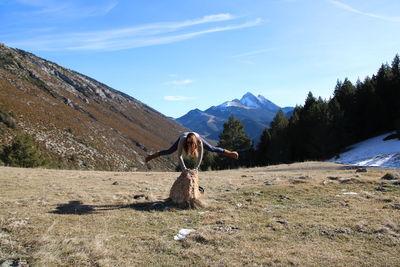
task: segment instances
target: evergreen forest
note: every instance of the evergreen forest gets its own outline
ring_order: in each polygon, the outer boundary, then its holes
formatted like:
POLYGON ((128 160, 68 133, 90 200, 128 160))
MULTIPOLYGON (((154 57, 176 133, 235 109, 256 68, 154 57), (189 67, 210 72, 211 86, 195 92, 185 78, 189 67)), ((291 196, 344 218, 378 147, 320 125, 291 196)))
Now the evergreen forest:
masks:
POLYGON ((258 145, 254 148, 249 139, 245 134, 241 122, 232 116, 224 125, 224 130, 221 134, 218 145, 226 149, 239 151, 241 157, 237 162, 217 156, 213 160, 209 154, 202 169, 218 169, 235 168, 241 166, 246 167, 295 162, 310 160, 325 160, 333 157, 344 151, 347 146, 374 136, 392 131, 397 131, 396 137, 400 139, 400 60, 397 54, 391 64, 382 64, 377 73, 371 77, 366 77, 363 82, 359 80, 354 84, 346 78, 342 81, 338 80, 331 98, 327 100, 315 96, 309 92, 303 105, 295 108, 290 118, 285 117, 282 111, 278 112, 269 127, 264 130, 258 145))

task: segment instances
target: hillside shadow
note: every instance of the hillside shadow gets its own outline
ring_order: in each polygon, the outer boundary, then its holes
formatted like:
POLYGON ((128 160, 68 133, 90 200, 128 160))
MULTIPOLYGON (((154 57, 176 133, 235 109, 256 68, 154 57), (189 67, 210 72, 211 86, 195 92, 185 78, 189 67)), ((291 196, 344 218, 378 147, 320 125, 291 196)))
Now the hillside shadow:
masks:
POLYGON ((132 209, 140 211, 166 211, 172 208, 175 208, 168 199, 164 201, 146 202, 142 202, 129 204, 101 205, 88 205, 84 204, 80 201, 76 200, 69 201, 68 203, 58 204, 55 209, 48 213, 66 215, 64 214, 81 215, 99 213, 105 211, 124 209, 132 209))

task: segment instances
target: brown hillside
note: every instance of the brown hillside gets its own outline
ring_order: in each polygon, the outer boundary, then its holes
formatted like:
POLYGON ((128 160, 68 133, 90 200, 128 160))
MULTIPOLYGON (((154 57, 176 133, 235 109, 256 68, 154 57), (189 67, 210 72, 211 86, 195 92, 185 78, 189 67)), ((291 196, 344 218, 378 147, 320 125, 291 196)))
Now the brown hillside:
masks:
MULTIPOLYGON (((0 111, 12 114, 17 124, 16 130, 6 127, 5 123, 0 123, 0 140, 3 145, 11 141, 13 135, 24 132, 32 136, 48 152, 55 163, 61 167, 113 170, 144 170, 148 168, 144 163, 145 156, 152 151, 169 146, 177 137, 185 129, 178 124, 148 106, 133 98, 79 73, 69 70, 24 51, 16 49, 12 49, 0 44, 0 111)), ((159 169, 175 169, 174 161, 170 158, 161 158, 151 163, 150 168, 159 169)))

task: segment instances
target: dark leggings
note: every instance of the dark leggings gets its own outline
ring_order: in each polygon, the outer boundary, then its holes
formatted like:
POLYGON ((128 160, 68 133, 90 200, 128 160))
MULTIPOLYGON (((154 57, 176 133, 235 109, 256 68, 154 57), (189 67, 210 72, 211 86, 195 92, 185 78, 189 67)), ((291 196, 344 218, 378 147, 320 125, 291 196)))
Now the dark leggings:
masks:
MULTIPOLYGON (((225 150, 219 147, 215 147, 208 143, 204 138, 200 137, 203 144, 203 147, 207 150, 211 152, 216 152, 223 153, 224 151, 225 150)), ((180 139, 179 137, 178 139, 170 148, 165 150, 159 151, 159 155, 166 155, 171 154, 177 150, 180 139)))

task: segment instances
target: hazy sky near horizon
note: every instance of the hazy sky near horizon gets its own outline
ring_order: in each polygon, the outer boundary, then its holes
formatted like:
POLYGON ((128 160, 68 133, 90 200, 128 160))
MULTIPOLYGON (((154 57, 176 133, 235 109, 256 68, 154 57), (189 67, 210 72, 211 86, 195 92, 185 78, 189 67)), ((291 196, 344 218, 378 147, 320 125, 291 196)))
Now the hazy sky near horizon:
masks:
POLYGON ((241 96, 247 92, 262 95, 281 107, 303 104, 308 92, 312 91, 315 96, 330 97, 338 79, 342 80, 347 77, 353 82, 375 74, 382 63, 390 63, 400 49, 400 1, 396 0, 153 0, 149 1, 133 0, 71 0, 67 1, 47 0, 0 0, 0 42, 12 47, 26 50, 46 59, 89 76, 116 89, 132 96, 168 116, 178 117, 195 108, 204 109, 241 96))

